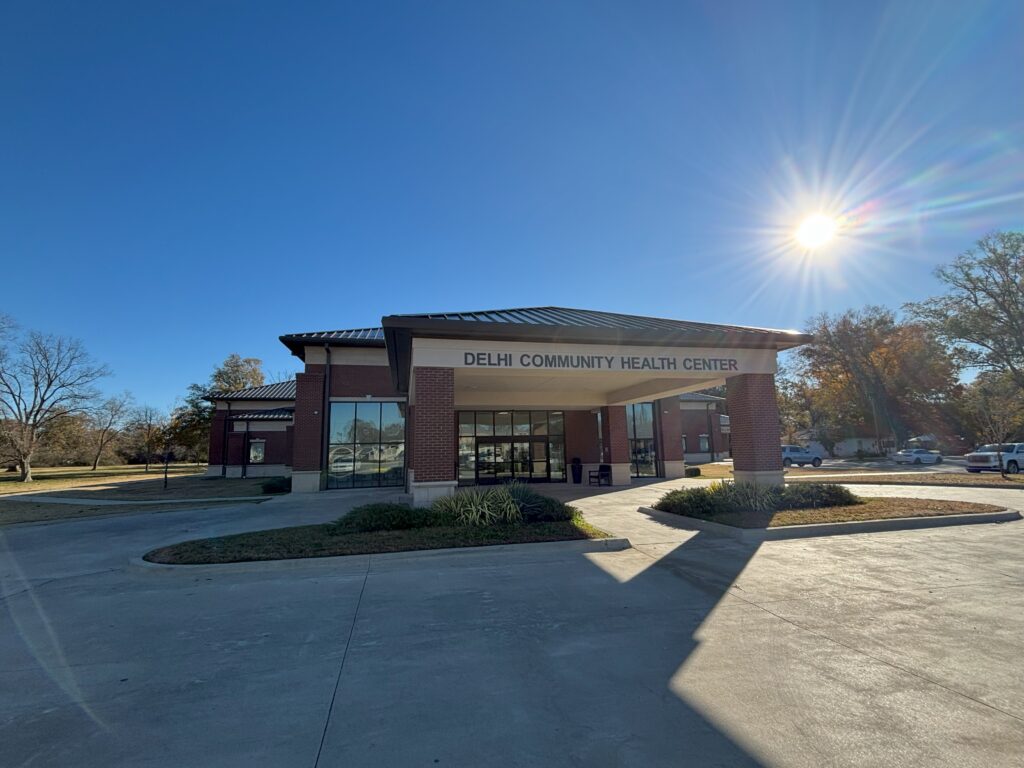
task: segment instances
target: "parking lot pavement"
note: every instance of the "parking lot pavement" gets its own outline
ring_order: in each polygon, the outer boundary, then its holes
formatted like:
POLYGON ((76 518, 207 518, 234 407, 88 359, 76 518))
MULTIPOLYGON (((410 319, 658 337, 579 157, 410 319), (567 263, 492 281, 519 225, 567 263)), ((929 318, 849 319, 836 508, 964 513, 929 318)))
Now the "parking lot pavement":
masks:
MULTIPOLYGON (((180 534, 240 529, 244 512, 211 511, 207 529, 197 515, 162 513, 0 529, 0 763, 6 766, 229 766, 584 765, 588 766, 773 765, 1017 766, 1024 749, 1024 570, 1024 522, 773 542, 758 546, 649 523, 635 512, 636 499, 660 492, 655 484, 577 499, 593 520, 632 530, 639 547, 621 552, 584 553, 558 543, 465 551, 157 571, 127 566, 129 557, 180 534)), ((316 499, 308 507, 259 505, 249 525, 278 524, 282 511, 306 522, 333 516, 339 503, 316 499)), ((912 489, 944 493, 975 489, 912 489)))

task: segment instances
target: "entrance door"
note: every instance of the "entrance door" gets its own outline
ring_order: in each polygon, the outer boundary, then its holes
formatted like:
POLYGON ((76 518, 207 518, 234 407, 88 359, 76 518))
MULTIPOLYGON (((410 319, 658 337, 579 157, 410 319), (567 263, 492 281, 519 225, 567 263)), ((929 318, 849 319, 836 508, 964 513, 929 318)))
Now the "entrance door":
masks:
POLYGON ((548 481, 550 477, 549 453, 547 439, 518 440, 495 438, 476 438, 476 483, 483 484, 504 482, 514 479, 525 481, 548 481))

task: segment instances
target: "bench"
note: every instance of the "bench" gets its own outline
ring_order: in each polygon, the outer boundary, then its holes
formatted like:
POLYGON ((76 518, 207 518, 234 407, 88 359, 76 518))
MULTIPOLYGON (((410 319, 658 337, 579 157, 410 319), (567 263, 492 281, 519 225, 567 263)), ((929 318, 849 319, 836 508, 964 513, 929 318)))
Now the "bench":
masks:
POLYGON ((607 464, 601 464, 597 470, 591 470, 589 473, 589 485, 605 485, 612 486, 612 474, 611 465, 607 464))

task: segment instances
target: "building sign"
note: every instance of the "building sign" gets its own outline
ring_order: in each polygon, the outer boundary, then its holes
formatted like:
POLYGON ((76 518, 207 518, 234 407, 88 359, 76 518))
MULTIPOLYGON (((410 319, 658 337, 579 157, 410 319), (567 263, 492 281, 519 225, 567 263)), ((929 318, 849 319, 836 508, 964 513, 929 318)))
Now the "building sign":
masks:
POLYGON ((519 353, 486 351, 486 352, 463 352, 463 367, 557 369, 584 370, 629 371, 739 372, 739 360, 735 357, 684 356, 672 355, 607 355, 587 354, 519 353))
POLYGON ((598 372, 605 373, 648 373, 661 377, 718 379, 742 373, 776 373, 776 354, 774 349, 728 349, 652 347, 574 344, 415 338, 413 342, 413 365, 499 371, 506 370, 570 373, 598 372))

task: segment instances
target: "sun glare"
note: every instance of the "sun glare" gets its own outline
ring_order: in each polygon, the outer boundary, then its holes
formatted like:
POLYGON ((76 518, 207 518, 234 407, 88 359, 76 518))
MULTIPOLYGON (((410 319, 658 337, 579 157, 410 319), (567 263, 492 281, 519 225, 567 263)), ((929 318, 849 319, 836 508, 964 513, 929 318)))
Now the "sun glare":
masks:
POLYGON ((837 221, 831 217, 820 213, 807 216, 799 226, 795 234, 795 238, 800 245, 809 250, 818 248, 829 242, 835 235, 838 228, 837 221))

